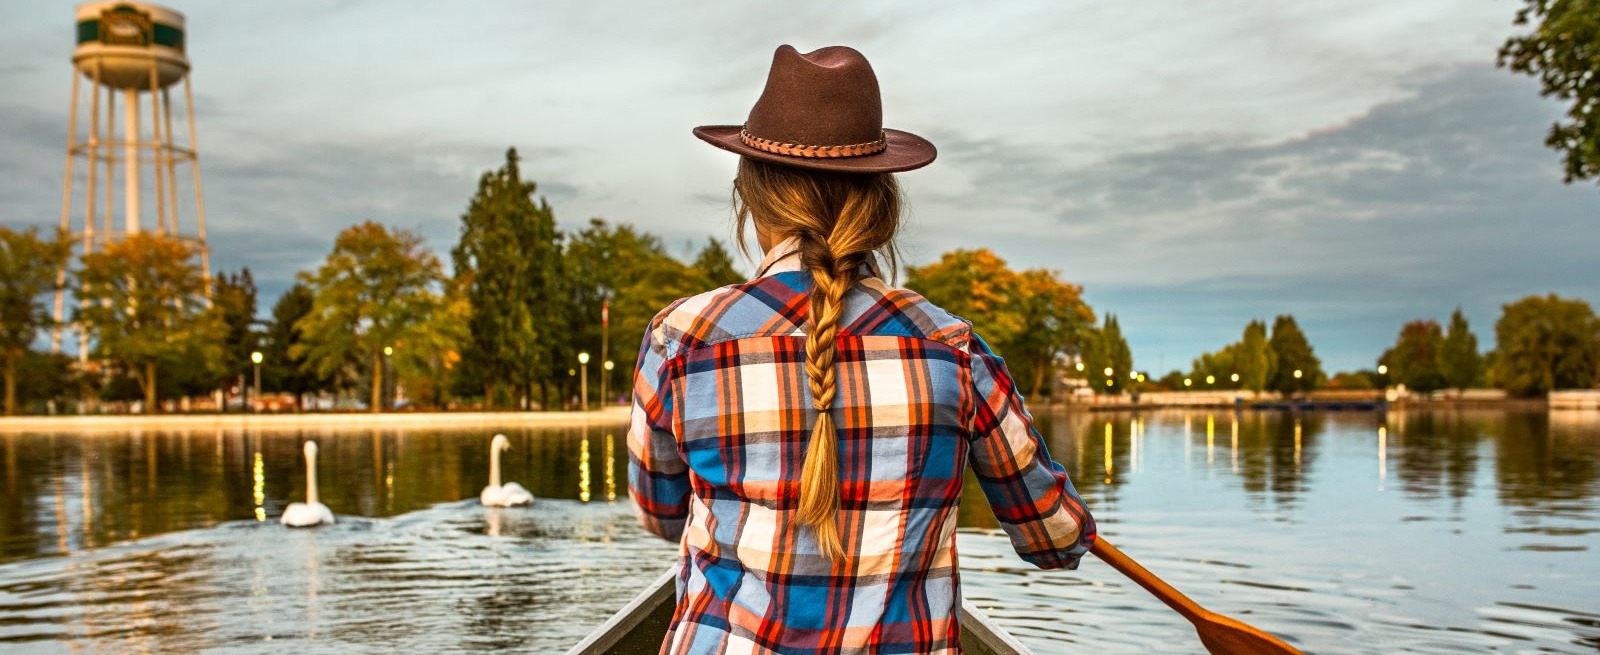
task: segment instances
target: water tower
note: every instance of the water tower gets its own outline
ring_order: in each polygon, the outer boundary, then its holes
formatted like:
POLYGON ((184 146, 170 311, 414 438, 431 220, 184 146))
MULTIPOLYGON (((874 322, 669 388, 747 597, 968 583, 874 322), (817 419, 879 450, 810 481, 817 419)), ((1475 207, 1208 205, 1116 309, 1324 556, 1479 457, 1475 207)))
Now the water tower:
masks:
MULTIPOLYGON (((60 226, 70 233, 80 254, 88 254, 135 233, 151 231, 188 240, 197 246, 209 290, 209 255, 205 240, 205 218, 186 45, 185 17, 179 12, 159 5, 130 2, 92 2, 77 6, 72 91, 60 226), (183 109, 179 122, 187 139, 180 140, 174 128, 172 90, 181 81, 183 109), (82 86, 88 86, 88 103, 83 102, 82 86), (179 179, 181 168, 187 168, 187 181, 179 179), (191 220, 192 233, 179 226, 191 220), (87 116, 80 111, 87 104, 87 116)), ((58 322, 66 318, 59 284, 53 311, 58 322)), ((87 355, 87 338, 80 329, 80 358, 87 355)), ((60 329, 52 334, 52 351, 60 351, 60 329)), ((58 273, 58 282, 65 282, 65 268, 58 273)))

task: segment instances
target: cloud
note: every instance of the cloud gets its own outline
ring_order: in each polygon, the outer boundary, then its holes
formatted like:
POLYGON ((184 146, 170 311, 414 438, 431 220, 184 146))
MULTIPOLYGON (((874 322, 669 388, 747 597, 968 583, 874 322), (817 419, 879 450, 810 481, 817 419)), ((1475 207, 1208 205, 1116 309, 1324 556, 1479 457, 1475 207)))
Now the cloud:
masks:
MULTIPOLYGON (((960 212, 923 212, 929 222, 954 225, 967 214, 1021 217, 1014 229, 999 227, 992 238, 1021 265, 1048 265, 1087 285, 1091 297, 1122 316, 1136 351, 1199 352, 1233 339, 1247 318, 1293 312, 1331 337, 1326 345, 1338 365, 1357 365, 1391 339, 1401 322, 1419 316, 1443 316, 1460 303, 1484 330, 1497 316, 1500 303, 1547 290, 1600 298, 1600 278, 1574 273, 1592 268, 1592 253, 1600 249, 1600 194, 1591 186, 1561 186, 1557 154, 1542 147, 1542 132, 1559 111, 1527 81, 1493 69, 1465 66, 1415 71, 1401 78, 1405 97, 1378 105, 1354 118, 1292 138, 1260 143, 1241 137, 1191 137, 1078 166, 1056 162, 1043 150, 1013 141, 945 135, 940 152, 964 181, 934 195, 960 212), (1214 318, 1204 337, 1188 338, 1178 328, 1214 318), (1042 229, 1066 237, 1048 244, 1028 235, 1042 229)), ((936 240, 935 250, 959 245, 959 239, 936 240)))

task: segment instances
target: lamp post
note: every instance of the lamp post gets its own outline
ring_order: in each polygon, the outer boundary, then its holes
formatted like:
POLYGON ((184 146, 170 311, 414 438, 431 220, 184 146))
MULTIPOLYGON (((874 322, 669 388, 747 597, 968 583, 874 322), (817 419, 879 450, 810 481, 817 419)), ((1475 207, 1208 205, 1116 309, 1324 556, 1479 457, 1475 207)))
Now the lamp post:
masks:
POLYGON ((388 370, 390 369, 389 360, 393 353, 393 346, 385 346, 383 350, 384 357, 380 370, 380 377, 379 381, 380 387, 380 407, 379 411, 386 411, 390 406, 389 377, 388 370))
POLYGON ((603 369, 605 372, 602 378, 602 396, 600 400, 600 405, 603 409, 607 401, 605 380, 611 376, 611 372, 614 368, 614 362, 608 359, 603 361, 603 369))
POLYGON ((252 351, 251 355, 251 359, 254 369, 254 375, 252 397, 255 401, 252 405, 255 413, 259 413, 259 399, 261 392, 261 364, 263 360, 263 354, 259 351, 252 351))
POLYGON ((590 359, 590 355, 585 351, 578 353, 578 360, 580 364, 580 410, 587 411, 587 364, 590 359))

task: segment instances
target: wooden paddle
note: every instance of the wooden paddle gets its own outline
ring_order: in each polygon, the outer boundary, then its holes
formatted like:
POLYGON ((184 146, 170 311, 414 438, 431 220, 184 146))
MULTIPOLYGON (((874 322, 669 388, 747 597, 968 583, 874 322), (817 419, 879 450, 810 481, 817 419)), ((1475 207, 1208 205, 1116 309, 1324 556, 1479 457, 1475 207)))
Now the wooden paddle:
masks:
POLYGON ((1091 552, 1154 595, 1191 622, 1195 627, 1202 643, 1212 655, 1304 655, 1301 651, 1266 632, 1231 618, 1206 609, 1153 574, 1104 539, 1096 538, 1091 552))

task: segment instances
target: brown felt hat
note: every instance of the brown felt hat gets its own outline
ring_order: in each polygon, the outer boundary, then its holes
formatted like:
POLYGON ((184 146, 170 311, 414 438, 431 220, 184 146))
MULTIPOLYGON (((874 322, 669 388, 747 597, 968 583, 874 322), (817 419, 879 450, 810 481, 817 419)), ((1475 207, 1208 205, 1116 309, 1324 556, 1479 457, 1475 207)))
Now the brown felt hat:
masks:
POLYGON ((695 127, 693 134, 713 145, 744 156, 795 167, 845 173, 891 173, 919 168, 933 161, 937 153, 932 143, 914 134, 882 128, 882 103, 876 77, 865 56, 850 47, 832 46, 802 54, 787 44, 776 49, 765 88, 744 124, 695 127))

